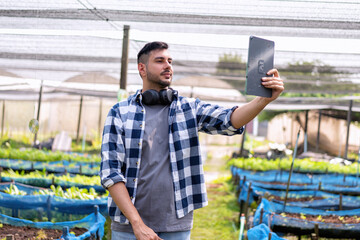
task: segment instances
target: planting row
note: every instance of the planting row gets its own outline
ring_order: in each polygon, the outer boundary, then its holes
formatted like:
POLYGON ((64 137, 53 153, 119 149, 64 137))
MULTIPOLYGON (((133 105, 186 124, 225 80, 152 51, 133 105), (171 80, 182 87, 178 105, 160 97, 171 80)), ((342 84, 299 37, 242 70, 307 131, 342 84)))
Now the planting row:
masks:
POLYGON ((283 239, 287 234, 300 236, 305 235, 313 235, 317 237, 343 238, 345 235, 349 238, 357 238, 360 234, 360 188, 358 175, 334 174, 335 173, 321 174, 290 173, 287 171, 280 170, 264 171, 252 171, 246 170, 233 166, 231 170, 233 175, 233 179, 238 188, 239 199, 241 210, 248 222, 248 227, 254 227, 248 231, 248 239, 283 239), (249 218, 249 208, 257 209, 253 218, 249 218), (264 236, 265 229, 269 230, 264 236), (253 234, 257 238, 250 238, 253 234), (263 238, 259 237, 264 234, 263 238))
POLYGON ((11 159, 0 159, 0 166, 4 169, 20 170, 31 171, 39 170, 40 171, 45 170, 50 173, 64 173, 81 174, 90 176, 94 175, 98 175, 100 168, 100 163, 97 162, 95 163, 77 162, 65 160, 49 162, 37 161, 21 160, 11 159))
POLYGON ((30 148, 28 149, 14 149, 10 148, 6 149, 4 148, 0 148, 0 159, 15 159, 33 161, 53 162, 65 160, 70 161, 79 162, 96 163, 100 163, 100 157, 97 155, 93 155, 74 153, 65 153, 58 151, 55 152, 30 148))
POLYGON ((93 188, 98 192, 101 193, 105 192, 104 188, 100 184, 100 178, 97 176, 86 176, 77 174, 75 175, 69 174, 69 173, 61 175, 51 174, 46 173, 46 171, 36 171, 28 173, 16 171, 9 169, 9 170, 1 172, 1 182, 11 182, 13 181, 33 186, 48 188, 52 185, 56 186, 60 186, 63 188, 69 188, 75 186, 80 188, 84 188, 88 189, 93 188))
MULTIPOLYGON (((359 161, 355 162, 350 165, 334 164, 324 161, 313 161, 307 157, 303 159, 295 159, 293 167, 294 172, 313 173, 337 173, 346 175, 350 175, 359 176, 359 161)), ((283 170, 288 171, 292 163, 292 159, 283 158, 283 159, 270 160, 259 158, 234 158, 229 161, 229 165, 246 170, 257 171, 283 170)))

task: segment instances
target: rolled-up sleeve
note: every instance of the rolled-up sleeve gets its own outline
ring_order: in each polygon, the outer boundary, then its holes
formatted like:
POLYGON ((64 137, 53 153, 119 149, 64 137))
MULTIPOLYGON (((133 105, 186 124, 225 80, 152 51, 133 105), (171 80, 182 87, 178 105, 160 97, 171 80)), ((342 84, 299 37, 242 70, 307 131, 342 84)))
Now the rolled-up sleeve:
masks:
POLYGON ((210 134, 214 134, 231 135, 240 134, 244 131, 244 127, 238 128, 238 129, 233 126, 230 120, 231 115, 237 107, 229 108, 225 108, 217 105, 213 105, 205 103, 196 98, 195 102, 197 111, 197 119, 199 127, 199 130, 210 134))
POLYGON ((125 159, 125 149, 122 136, 123 130, 123 124, 119 114, 119 112, 115 105, 109 112, 105 121, 102 139, 101 152, 101 160, 100 173, 101 183, 103 187, 107 189, 113 185, 118 182, 127 182, 121 169, 124 169, 125 159))

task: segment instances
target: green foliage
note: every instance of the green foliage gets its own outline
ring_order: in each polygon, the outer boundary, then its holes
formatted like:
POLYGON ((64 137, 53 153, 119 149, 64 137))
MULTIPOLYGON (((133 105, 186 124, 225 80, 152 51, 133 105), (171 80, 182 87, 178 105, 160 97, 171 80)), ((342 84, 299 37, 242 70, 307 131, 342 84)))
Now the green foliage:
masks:
POLYGON ((11 139, 5 135, 0 140, 0 144, 1 148, 15 148, 30 147, 31 145, 31 143, 28 138, 24 135, 22 139, 21 140, 17 140, 11 139))
POLYGON ((320 74, 321 73, 330 73, 334 74, 335 73, 339 73, 333 66, 324 64, 321 60, 310 61, 304 61, 300 60, 293 63, 288 63, 288 65, 284 70, 289 72, 293 72, 312 73, 312 74, 316 73, 320 74))
MULTIPOLYGON (((279 170, 289 170, 292 162, 292 158, 286 159, 282 159, 270 160, 259 158, 233 158, 228 163, 229 165, 248 170, 260 171, 279 170)), ((337 164, 331 164, 328 162, 312 161, 307 158, 303 159, 295 159, 294 164, 294 169, 298 171, 307 172, 318 172, 323 173, 327 172, 331 173, 352 174, 356 174, 357 168, 357 163, 354 163, 348 166, 345 166, 337 164)))
POLYGON ((83 185, 84 184, 92 186, 96 185, 100 185, 100 180, 99 176, 91 176, 93 177, 81 175, 78 174, 73 176, 69 174, 64 175, 60 176, 57 176, 53 174, 47 174, 46 171, 35 171, 28 173, 23 172, 25 171, 18 172, 20 171, 15 171, 11 169, 2 172, 2 177, 9 177, 13 179, 19 178, 38 179, 39 182, 43 182, 45 179, 50 180, 48 179, 54 180, 55 185, 56 184, 62 181, 83 185))
POLYGON ((24 191, 19 190, 16 185, 12 184, 10 184, 10 187, 6 188, 4 191, 4 192, 9 194, 12 195, 22 195, 20 196, 26 195, 26 192, 24 191))
POLYGON ((286 113, 288 111, 268 111, 266 110, 259 113, 258 117, 259 122, 265 121, 269 121, 275 117, 280 114, 286 113))
MULTIPOLYGON (((349 94, 332 94, 323 92, 321 93, 298 93, 286 92, 281 94, 282 97, 306 97, 323 98, 330 98, 334 99, 339 98, 346 96, 349 96, 349 94)), ((356 94, 350 94, 353 96, 358 95, 356 94)))
POLYGON ((100 157, 97 155, 87 155, 89 154, 80 155, 75 153, 71 154, 67 154, 59 151, 54 152, 50 151, 35 149, 30 148, 26 149, 1 148, 0 149, 0 158, 7 159, 16 159, 34 161, 52 162, 54 161, 69 160, 77 162, 100 162, 100 157))
POLYGON ((227 177, 216 180, 214 186, 208 188, 209 206, 194 211, 194 226, 191 235, 191 239, 201 240, 220 239, 234 240, 238 238, 239 231, 237 229, 236 224, 239 213, 239 209, 234 192, 233 186, 229 177, 227 177))
POLYGON ((217 66, 217 73, 220 74, 238 74, 245 71, 246 69, 246 63, 242 60, 242 56, 237 54, 231 54, 233 53, 226 54, 226 53, 219 57, 219 60, 217 66))
POLYGON ((89 190, 84 188, 80 188, 73 186, 64 190, 59 186, 55 187, 54 185, 51 185, 50 189, 46 189, 37 191, 32 194, 35 195, 52 195, 60 197, 67 199, 72 199, 89 200, 93 200, 101 197, 95 190, 94 188, 90 188, 89 190))

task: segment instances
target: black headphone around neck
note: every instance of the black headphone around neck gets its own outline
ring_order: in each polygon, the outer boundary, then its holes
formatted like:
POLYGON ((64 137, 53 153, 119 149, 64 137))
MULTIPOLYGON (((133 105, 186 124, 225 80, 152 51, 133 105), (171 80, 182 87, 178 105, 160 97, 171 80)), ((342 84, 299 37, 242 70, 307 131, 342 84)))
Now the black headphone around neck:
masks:
POLYGON ((146 90, 146 91, 142 93, 142 102, 147 105, 157 105, 155 104, 169 105, 173 100, 176 92, 177 91, 170 88, 168 89, 163 89, 159 91, 159 92, 153 89, 146 90))

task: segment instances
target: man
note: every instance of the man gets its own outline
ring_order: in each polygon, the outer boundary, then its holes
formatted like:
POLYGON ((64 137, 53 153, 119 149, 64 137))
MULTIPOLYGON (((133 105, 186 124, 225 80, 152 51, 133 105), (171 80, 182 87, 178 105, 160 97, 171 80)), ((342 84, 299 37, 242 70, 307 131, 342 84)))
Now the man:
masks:
POLYGON ((170 240, 189 240, 193 219, 193 210, 207 205, 207 200, 198 135, 198 131, 213 134, 233 135, 242 133, 244 125, 250 121, 269 103, 277 98, 284 89, 283 84, 276 69, 270 70, 267 77, 263 79, 263 86, 272 89, 272 98, 258 97, 243 106, 230 109, 208 104, 196 99, 182 97, 169 87, 173 76, 172 59, 165 42, 152 42, 145 45, 138 54, 138 69, 143 82, 143 88, 127 99, 118 103, 110 110, 105 123, 101 153, 102 157, 100 175, 102 184, 110 193, 108 202, 109 214, 112 220, 112 239, 151 240, 165 239, 170 240))

